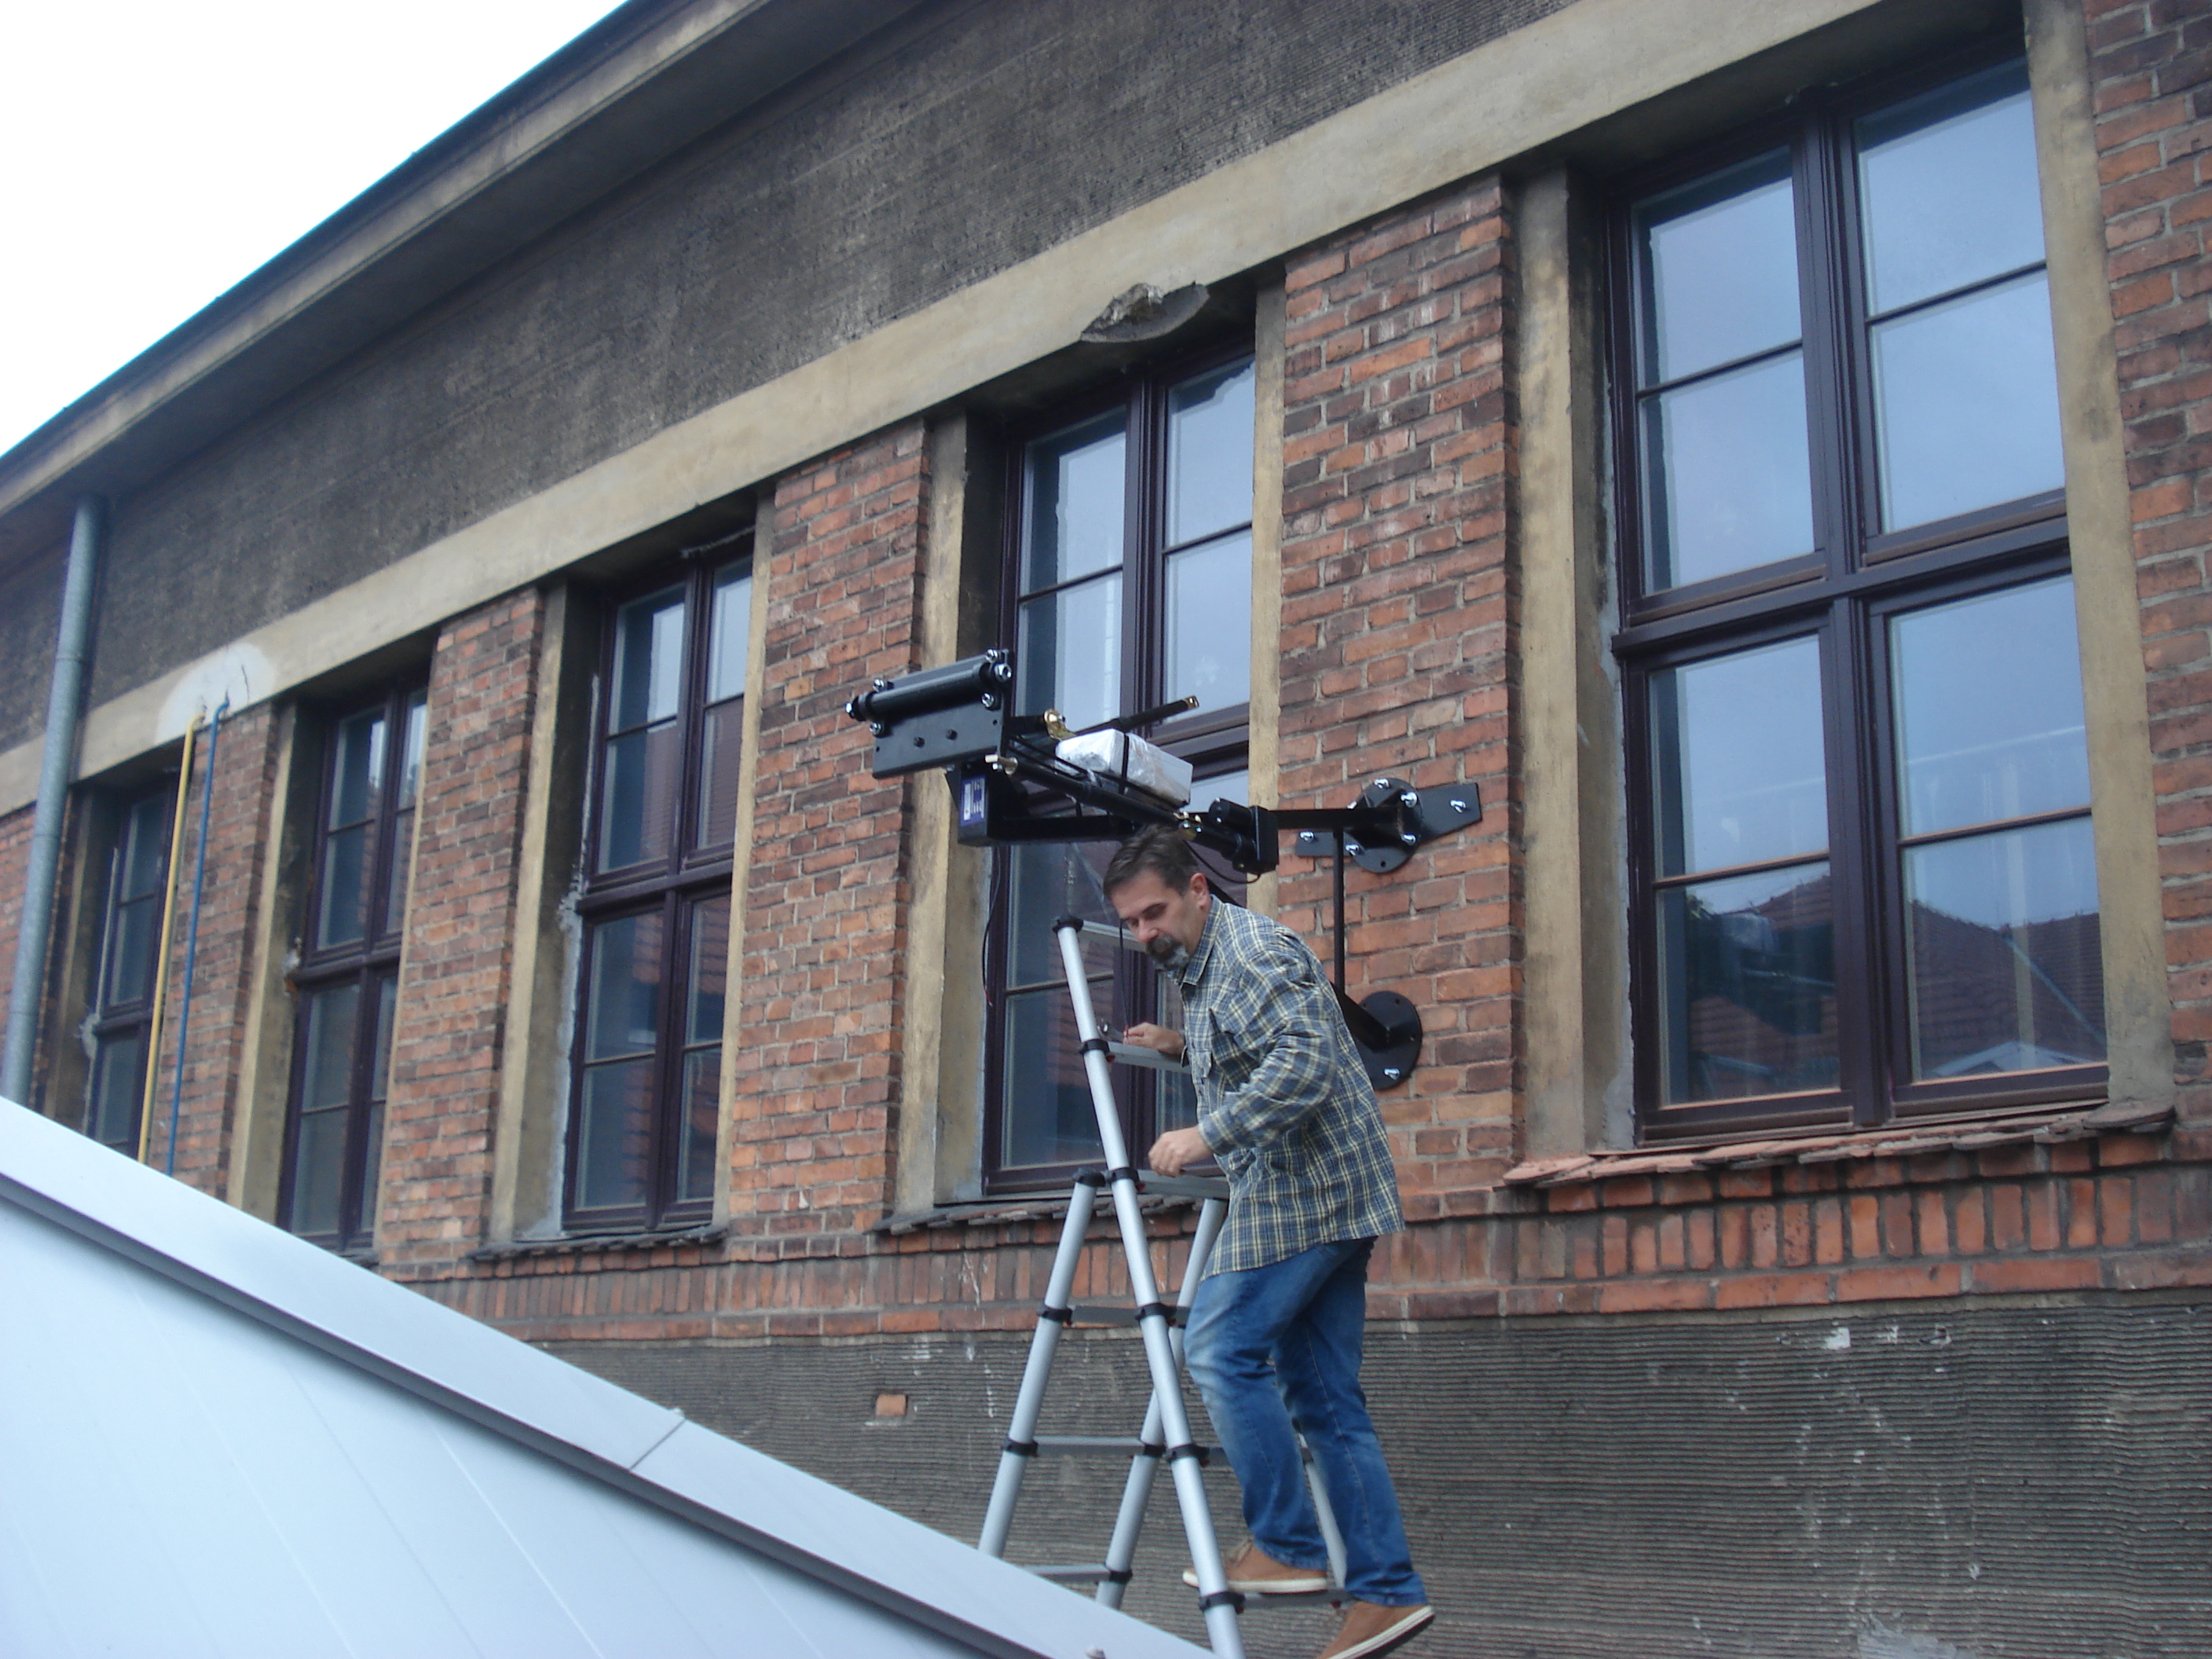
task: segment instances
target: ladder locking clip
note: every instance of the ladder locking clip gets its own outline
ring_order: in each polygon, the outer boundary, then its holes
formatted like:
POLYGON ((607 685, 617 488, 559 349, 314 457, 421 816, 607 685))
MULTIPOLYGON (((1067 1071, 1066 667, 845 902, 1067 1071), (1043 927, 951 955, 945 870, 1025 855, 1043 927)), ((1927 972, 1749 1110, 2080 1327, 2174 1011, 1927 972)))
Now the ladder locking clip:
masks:
POLYGON ((1004 1443, 1003 1451, 1023 1457, 1035 1457, 1039 1454, 1038 1443, 1033 1440, 1024 1441, 1009 1437, 1004 1443))
POLYGON ((1202 1611, 1209 1611, 1215 1607, 1223 1606, 1233 1607, 1241 1614, 1246 1602, 1242 1594, 1228 1589, 1200 1596, 1199 1604, 1202 1611))
POLYGON ((1065 1325, 1071 1323, 1073 1318, 1073 1310, 1070 1308, 1056 1308, 1048 1304, 1040 1306, 1038 1317, 1042 1320, 1048 1320, 1065 1325))

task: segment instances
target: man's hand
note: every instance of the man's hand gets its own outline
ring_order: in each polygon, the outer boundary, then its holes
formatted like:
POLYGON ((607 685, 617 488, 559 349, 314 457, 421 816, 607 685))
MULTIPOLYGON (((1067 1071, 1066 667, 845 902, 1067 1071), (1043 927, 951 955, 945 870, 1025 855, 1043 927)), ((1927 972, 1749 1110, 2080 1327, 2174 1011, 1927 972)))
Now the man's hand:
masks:
POLYGON ((1123 1040, 1132 1045, 1150 1048, 1171 1060, 1181 1060, 1185 1055, 1185 1043, 1181 1033, 1153 1024, 1142 1023, 1126 1028, 1123 1040))
POLYGON ((1167 1176, 1180 1175, 1188 1166, 1212 1157, 1212 1151, 1197 1128, 1172 1129, 1160 1135, 1150 1150, 1148 1161, 1152 1170, 1167 1176))

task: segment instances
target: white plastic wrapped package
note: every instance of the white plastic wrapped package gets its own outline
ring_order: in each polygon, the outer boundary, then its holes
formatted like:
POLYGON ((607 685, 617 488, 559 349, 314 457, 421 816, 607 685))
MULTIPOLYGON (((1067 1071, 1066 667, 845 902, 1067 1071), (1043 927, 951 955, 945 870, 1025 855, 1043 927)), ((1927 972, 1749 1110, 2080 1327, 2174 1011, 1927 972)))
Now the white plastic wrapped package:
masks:
POLYGON ((1191 764, 1171 755, 1144 739, 1119 731, 1104 730, 1061 740, 1054 751, 1061 760, 1091 771, 1104 779, 1141 790, 1177 807, 1187 804, 1192 798, 1193 770, 1191 764))

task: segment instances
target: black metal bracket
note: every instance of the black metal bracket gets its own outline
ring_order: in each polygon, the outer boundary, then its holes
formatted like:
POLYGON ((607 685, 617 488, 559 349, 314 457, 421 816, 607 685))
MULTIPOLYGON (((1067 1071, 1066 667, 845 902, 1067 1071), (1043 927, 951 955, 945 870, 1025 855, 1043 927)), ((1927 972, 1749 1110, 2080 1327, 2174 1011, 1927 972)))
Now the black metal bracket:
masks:
MULTIPOLYGON (((1334 878, 1334 993, 1372 1085, 1380 1091, 1401 1085, 1418 1064, 1424 1030, 1414 1005, 1396 993, 1378 990, 1355 1002, 1346 991, 1346 866, 1348 860, 1376 875, 1395 872, 1423 845, 1480 821, 1480 795, 1473 783, 1423 790, 1392 775, 1376 778, 1345 808, 1281 810, 1218 799, 1202 810, 1176 808, 1121 781, 1059 759, 1052 738, 1069 733, 1049 717, 1014 715, 1008 706, 1016 676, 1008 652, 995 648, 977 657, 893 680, 880 678, 846 706, 849 717, 868 726, 876 739, 873 773, 882 778, 941 767, 954 794, 957 839, 976 846, 1118 840, 1151 825, 1173 826, 1249 875, 1277 868, 1283 831, 1297 831, 1296 854, 1333 860, 1334 878), (1038 801, 1055 798, 1075 811, 1038 811, 1038 801)), ((1115 729, 1136 731, 1192 705, 1188 698, 1104 723, 1115 729)))

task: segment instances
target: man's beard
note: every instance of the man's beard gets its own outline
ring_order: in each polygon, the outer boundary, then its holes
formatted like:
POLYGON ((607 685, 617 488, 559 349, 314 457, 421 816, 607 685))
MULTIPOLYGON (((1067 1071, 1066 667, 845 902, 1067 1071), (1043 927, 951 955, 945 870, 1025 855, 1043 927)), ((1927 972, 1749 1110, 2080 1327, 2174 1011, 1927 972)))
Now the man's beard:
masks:
POLYGON ((1163 933, 1155 937, 1145 947, 1148 954, 1163 966, 1173 966, 1184 951, 1179 942, 1169 935, 1163 933))

